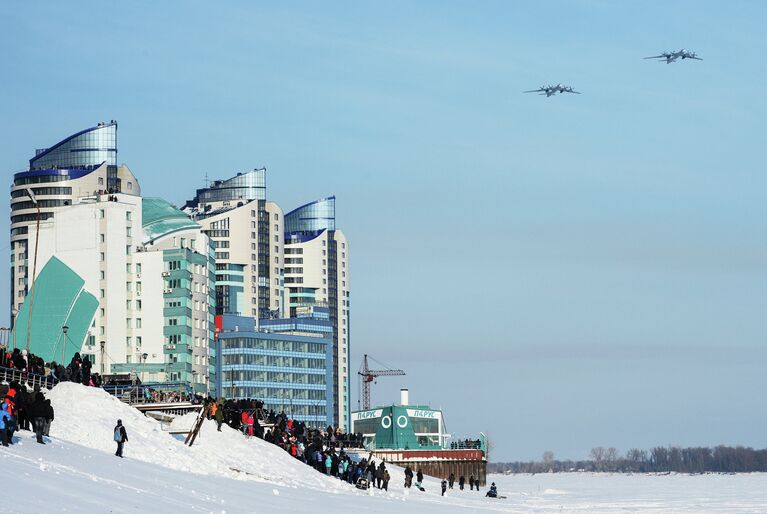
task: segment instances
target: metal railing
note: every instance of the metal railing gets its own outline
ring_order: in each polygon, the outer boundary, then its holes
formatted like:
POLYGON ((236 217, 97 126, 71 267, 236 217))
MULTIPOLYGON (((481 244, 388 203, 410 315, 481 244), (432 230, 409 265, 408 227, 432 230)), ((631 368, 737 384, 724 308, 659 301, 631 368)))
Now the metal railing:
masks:
POLYGON ((35 374, 13 368, 0 367, 0 382, 9 383, 12 381, 17 381, 21 384, 25 384, 33 389, 36 387, 50 389, 55 386, 58 382, 54 377, 35 374))

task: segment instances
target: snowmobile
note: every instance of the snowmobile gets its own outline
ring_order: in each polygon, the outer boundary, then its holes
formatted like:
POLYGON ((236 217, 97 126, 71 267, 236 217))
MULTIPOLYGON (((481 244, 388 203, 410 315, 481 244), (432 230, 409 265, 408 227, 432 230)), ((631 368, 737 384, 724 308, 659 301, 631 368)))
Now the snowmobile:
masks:
POLYGON ((359 479, 358 477, 355 487, 358 489, 365 490, 369 489, 369 482, 366 478, 360 477, 359 479))

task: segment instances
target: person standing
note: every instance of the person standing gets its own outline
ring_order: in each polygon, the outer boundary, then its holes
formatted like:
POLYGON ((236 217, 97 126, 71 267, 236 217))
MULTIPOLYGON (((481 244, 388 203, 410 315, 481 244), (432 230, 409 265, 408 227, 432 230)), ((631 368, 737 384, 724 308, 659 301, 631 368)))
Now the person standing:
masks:
POLYGON ((405 488, 410 488, 412 485, 413 473, 412 469, 408 466, 407 466, 404 471, 405 477, 405 488))
POLYGON ((443 479, 441 482, 441 495, 444 496, 447 489, 447 480, 443 479))
POLYGON ((50 399, 45 399, 45 422, 43 434, 45 436, 49 436, 49 432, 51 424, 54 419, 54 410, 51 404, 50 399))
POLYGON ((465 478, 462 474, 459 478, 459 488, 460 490, 464 490, 465 480, 465 478))
POLYGON ((391 477, 390 476, 388 469, 384 471, 383 488, 386 491, 388 491, 388 484, 391 477))
POLYGON ((470 490, 472 490, 474 489, 474 485, 475 481, 473 475, 471 475, 469 481, 470 486, 470 490))
POLYGON ((122 424, 122 421, 118 418, 116 427, 114 429, 114 440, 117 444, 117 450, 115 455, 122 458, 123 456, 123 446, 125 442, 129 442, 125 428, 122 424))
POLYGON ((449 489, 453 489, 454 484, 455 480, 455 476, 454 473, 451 472, 448 480, 449 489))
POLYGON ((221 431, 221 427, 224 421, 224 402, 223 398, 219 398, 216 406, 215 411, 214 417, 217 424, 217 431, 221 431))
POLYGON ((4 447, 8 447, 8 426, 11 421, 11 417, 8 411, 8 404, 4 403, 0 406, 0 425, 0 438, 4 447))
POLYGON ((40 444, 45 444, 43 440, 43 435, 45 426, 46 412, 45 398, 41 392, 37 392, 34 400, 29 407, 28 414, 31 419, 36 437, 36 442, 40 444))

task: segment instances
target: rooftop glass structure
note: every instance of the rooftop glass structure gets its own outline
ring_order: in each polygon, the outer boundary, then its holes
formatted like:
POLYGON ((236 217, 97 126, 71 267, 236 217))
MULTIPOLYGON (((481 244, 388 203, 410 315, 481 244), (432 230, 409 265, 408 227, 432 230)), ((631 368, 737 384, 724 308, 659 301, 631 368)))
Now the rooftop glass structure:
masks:
POLYGON ((100 123, 96 126, 79 132, 70 136, 48 148, 36 150, 36 154, 29 162, 29 171, 63 168, 75 168, 97 166, 103 163, 114 166, 117 164, 117 124, 114 120, 108 123, 100 123))
POLYGON ((261 168, 238 174, 231 178, 224 180, 213 180, 207 188, 198 189, 196 193, 195 198, 187 203, 186 207, 196 207, 201 204, 230 201, 246 203, 253 200, 266 200, 266 168, 261 168))
POLYGON ((142 203, 142 222, 144 234, 143 243, 150 243, 159 238, 175 232, 192 228, 199 228, 198 224, 188 218, 186 214, 172 206, 170 203, 160 198, 143 198, 142 203))
POLYGON ((30 351, 47 362, 55 360, 66 364, 81 347, 98 305, 98 301, 95 296, 84 290, 84 280, 75 272, 56 257, 52 257, 45 265, 38 275, 17 316, 11 338, 19 348, 25 348, 27 343, 27 331, 30 307, 32 307, 29 344, 30 351), (67 329, 66 335, 63 329, 66 325, 67 329), (34 294, 33 306, 30 304, 34 294))
POLYGON ((285 224, 284 229, 287 236, 296 236, 291 239, 308 240, 325 230, 331 231, 335 230, 335 196, 329 196, 301 206, 286 214, 284 220, 285 224))

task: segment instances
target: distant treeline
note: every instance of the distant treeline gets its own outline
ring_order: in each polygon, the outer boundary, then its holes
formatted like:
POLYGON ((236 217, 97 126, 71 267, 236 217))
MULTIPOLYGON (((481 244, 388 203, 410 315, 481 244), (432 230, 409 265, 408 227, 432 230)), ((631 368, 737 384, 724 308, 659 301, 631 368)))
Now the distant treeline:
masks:
POLYGON ((767 472, 767 449, 756 450, 748 447, 718 446, 714 448, 698 447, 683 448, 679 447, 655 447, 648 451, 636 449, 628 450, 624 456, 614 448, 597 447, 592 449, 588 460, 555 460, 553 452, 544 452, 541 461, 496 463, 488 463, 488 473, 535 473, 581 471, 602 472, 669 472, 692 473, 717 472, 767 472))

